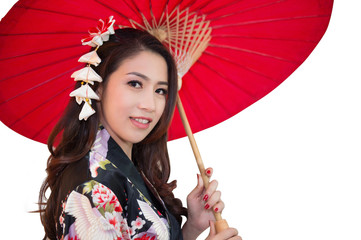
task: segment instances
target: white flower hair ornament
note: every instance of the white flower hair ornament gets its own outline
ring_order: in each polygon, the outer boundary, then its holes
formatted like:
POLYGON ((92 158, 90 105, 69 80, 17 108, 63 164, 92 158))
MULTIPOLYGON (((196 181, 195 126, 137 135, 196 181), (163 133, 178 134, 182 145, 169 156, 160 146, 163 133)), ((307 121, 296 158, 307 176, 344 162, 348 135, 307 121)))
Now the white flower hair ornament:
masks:
POLYGON ((84 103, 83 107, 79 115, 79 120, 86 120, 96 111, 91 107, 91 99, 100 100, 98 96, 92 89, 88 84, 94 85, 94 82, 102 82, 102 78, 94 71, 90 65, 98 66, 101 61, 97 53, 98 48, 104 43, 102 42, 108 41, 110 34, 115 34, 113 26, 115 22, 112 15, 104 21, 101 18, 98 22, 97 27, 93 27, 88 30, 90 36, 82 39, 81 41, 83 45, 88 45, 92 47, 96 47, 95 50, 85 54, 81 56, 78 62, 87 63, 87 66, 75 72, 71 76, 71 78, 74 78, 74 81, 81 81, 81 87, 78 88, 70 93, 70 96, 76 98, 76 102, 80 105, 83 101, 84 103))

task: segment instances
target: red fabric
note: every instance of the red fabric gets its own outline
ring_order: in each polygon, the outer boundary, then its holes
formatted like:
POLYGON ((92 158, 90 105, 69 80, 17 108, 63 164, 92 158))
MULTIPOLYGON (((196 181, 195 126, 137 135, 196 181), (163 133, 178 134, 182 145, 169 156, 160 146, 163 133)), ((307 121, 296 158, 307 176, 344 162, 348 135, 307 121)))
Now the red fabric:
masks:
MULTIPOLYGON (((79 57, 89 51, 89 47, 82 46, 80 40, 86 35, 89 28, 97 24, 98 19, 105 19, 111 15, 116 19, 115 28, 117 24, 129 26, 128 17, 142 24, 142 17, 139 12, 143 13, 146 18, 150 19, 150 8, 158 20, 163 11, 170 11, 179 5, 181 10, 189 7, 190 11, 200 15, 204 13, 212 28, 212 38, 208 47, 198 61, 183 78, 183 86, 179 93, 193 131, 197 132, 215 125, 238 113, 270 92, 289 76, 308 56, 320 40, 328 26, 333 4, 332 0, 213 0, 202 0, 170 1, 167 8, 165 0, 76 0, 20 0, 0 22, 0 105, 1 121, 15 131, 29 138, 45 143, 50 132, 61 115, 69 99, 69 93, 74 89, 74 81, 69 76, 84 65, 77 62, 79 57)), ((177 110, 169 132, 170 140, 185 136, 185 133, 177 110)))

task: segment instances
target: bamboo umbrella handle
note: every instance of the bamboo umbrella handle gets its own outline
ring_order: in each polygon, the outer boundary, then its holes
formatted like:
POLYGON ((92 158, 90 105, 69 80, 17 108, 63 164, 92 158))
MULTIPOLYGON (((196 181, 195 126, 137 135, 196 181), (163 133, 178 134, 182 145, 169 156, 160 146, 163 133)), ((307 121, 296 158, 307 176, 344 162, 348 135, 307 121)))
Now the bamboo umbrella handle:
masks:
MULTIPOLYGON (((205 188, 208 188, 209 183, 209 179, 207 175, 205 173, 205 168, 198 148, 194 137, 189 123, 185 112, 179 95, 178 94, 177 101, 177 105, 182 122, 189 140, 196 160, 199 169, 205 188)), ((222 219, 221 214, 218 212, 213 211, 216 221, 215 228, 216 226, 216 232, 219 232, 223 230, 228 228, 228 224, 227 224, 226 220, 222 219)))

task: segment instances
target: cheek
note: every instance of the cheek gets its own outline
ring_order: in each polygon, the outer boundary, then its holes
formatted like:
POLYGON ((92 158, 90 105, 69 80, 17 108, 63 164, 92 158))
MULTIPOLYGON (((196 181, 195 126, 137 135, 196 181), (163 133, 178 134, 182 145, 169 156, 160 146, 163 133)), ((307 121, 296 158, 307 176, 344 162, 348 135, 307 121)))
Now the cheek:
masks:
POLYGON ((166 102, 167 101, 162 101, 159 106, 159 107, 157 111, 157 123, 163 114, 165 110, 166 102))
POLYGON ((166 103, 166 101, 167 100, 163 99, 160 104, 159 113, 161 115, 162 115, 165 109, 166 103))

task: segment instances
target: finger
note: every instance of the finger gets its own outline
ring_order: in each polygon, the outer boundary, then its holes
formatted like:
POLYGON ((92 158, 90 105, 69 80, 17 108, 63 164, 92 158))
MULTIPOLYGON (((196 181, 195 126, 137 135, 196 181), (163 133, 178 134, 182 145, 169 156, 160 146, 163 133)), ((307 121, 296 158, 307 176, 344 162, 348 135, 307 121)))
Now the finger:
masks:
POLYGON ((218 186, 218 181, 214 180, 210 182, 207 189, 206 190, 203 196, 203 200, 206 201, 208 200, 211 195, 215 192, 218 186))
POLYGON ((230 240, 241 240, 243 239, 239 236, 236 236, 229 239, 230 240))
POLYGON ((213 207, 213 210, 216 212, 222 212, 224 210, 225 206, 224 202, 221 200, 220 201, 216 203, 213 207))
POLYGON ((220 201, 221 193, 220 191, 215 191, 209 198, 207 202, 205 204, 204 208, 206 209, 213 208, 216 203, 220 201))
POLYGON ((204 188, 203 185, 203 181, 201 177, 200 177, 198 173, 197 176, 197 183, 196 187, 192 190, 188 196, 188 197, 193 199, 194 198, 200 197, 202 194, 204 188))
POLYGON ((207 168, 205 171, 205 173, 210 179, 213 174, 213 168, 209 167, 211 168, 207 168))
POLYGON ((210 229, 208 237, 214 236, 216 233, 215 225, 213 221, 209 220, 211 221, 209 221, 210 229))

